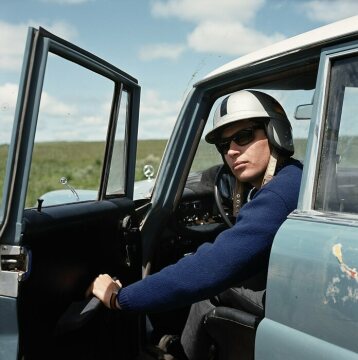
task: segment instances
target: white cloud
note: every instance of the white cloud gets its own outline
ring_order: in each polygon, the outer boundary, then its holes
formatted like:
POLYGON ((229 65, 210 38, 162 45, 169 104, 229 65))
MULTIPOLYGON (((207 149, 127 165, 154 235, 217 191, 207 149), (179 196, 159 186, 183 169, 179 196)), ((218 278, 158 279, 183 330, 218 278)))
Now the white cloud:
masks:
POLYGON ((44 28, 50 32, 66 40, 71 42, 76 40, 78 36, 78 32, 76 28, 72 25, 64 21, 57 21, 53 23, 47 23, 49 24, 36 22, 32 20, 31 22, 32 26, 36 27, 36 28, 40 26, 44 28))
POLYGON ((139 125, 140 123, 138 134, 138 139, 168 139, 170 136, 177 118, 177 115, 167 116, 162 115, 160 118, 152 119, 145 119, 145 121, 140 121, 139 125))
POLYGON ((307 17, 315 21, 319 21, 327 23, 349 17, 354 15, 358 13, 358 2, 355 0, 313 0, 300 4, 307 17))
POLYGON ((6 84, 0 86, 0 109, 4 114, 5 110, 7 112, 14 112, 18 91, 18 86, 17 84, 9 83, 4 83, 6 84))
POLYGON ((195 29, 188 37, 188 43, 190 47, 199 52, 208 52, 239 56, 269 45, 285 38, 282 34, 277 33, 270 35, 263 34, 253 29, 251 29, 237 22, 218 22, 209 21, 199 24, 195 29))
POLYGON ((26 32, 27 27, 23 24, 18 25, 14 25, 1 21, 0 22, 0 46, 1 50, 0 55, 0 69, 13 70, 18 70, 21 66, 24 48, 25 48, 26 32))
POLYGON ((181 103, 180 101, 171 102, 166 100, 161 99, 157 91, 149 90, 144 93, 143 97, 143 101, 141 107, 141 113, 147 116, 147 115, 151 116, 155 115, 166 114, 166 115, 178 111, 180 107, 181 103))
POLYGON ((10 141, 13 124, 17 96, 18 90, 18 86, 15 84, 9 83, 0 86, 0 144, 5 143, 9 143, 10 141))
POLYGON ((141 102, 139 128, 139 138, 156 139, 169 137, 171 133, 180 110, 182 103, 179 101, 172 102, 167 100, 161 99, 157 91, 148 91, 143 94, 141 102))
MULTIPOLYGON (((193 22, 195 26, 192 32, 187 35, 187 46, 197 52, 203 52, 215 54, 239 56, 271 44, 284 38, 282 34, 277 33, 271 34, 262 33, 249 26, 256 14, 264 5, 266 0, 222 0, 218 2, 215 0, 170 0, 166 1, 160 0, 152 2, 152 15, 160 17, 176 17, 182 20, 193 22)), ((178 57, 184 50, 184 49, 177 53, 178 57)))
POLYGON ((41 114, 45 115, 58 116, 64 117, 65 116, 71 116, 76 115, 77 111, 76 107, 72 105, 68 105, 62 102, 58 99, 52 96, 45 92, 43 92, 41 98, 41 108, 40 110, 41 114))
POLYGON ((57 35, 71 41, 77 37, 77 30, 69 24, 65 22, 55 22, 51 24, 42 23, 34 20, 29 20, 27 23, 13 24, 0 21, 0 46, 1 50, 0 57, 0 69, 10 71, 20 71, 25 47, 28 27, 33 27, 37 28, 40 26, 57 35))
POLYGON ((185 49, 185 45, 175 44, 154 44, 150 45, 147 45, 141 48, 139 52, 139 55, 142 60, 152 60, 161 58, 174 60, 178 58, 182 54, 185 49))
POLYGON ((96 116, 84 116, 81 121, 85 126, 100 126, 107 125, 108 121, 106 121, 106 117, 104 115, 102 116, 98 115, 96 116))
MULTIPOLYGON (((57 109, 49 108, 53 101, 46 101, 44 108, 41 108, 40 113, 36 136, 37 141, 76 141, 99 140, 104 141, 106 137, 108 122, 108 113, 104 115, 100 110, 95 114, 89 115, 80 111, 73 106, 67 106, 60 102, 57 106, 57 109)), ((102 107, 98 106, 98 110, 102 107)))
POLYGON ((222 0, 219 2, 216 0, 170 0, 166 1, 153 1, 152 10, 153 15, 163 17, 168 17, 173 16, 185 20, 196 22, 211 20, 233 20, 243 22, 247 22, 253 18, 260 7, 264 4, 265 0, 222 0))
MULTIPOLYGON (((43 91, 41 99, 40 120, 47 132, 52 133, 51 138, 55 138, 59 135, 53 130, 53 126, 59 123, 58 118, 61 117, 61 123, 66 122, 67 119, 73 128, 73 117, 79 115, 76 106, 66 104, 59 99, 52 96, 43 91)), ((18 92, 18 84, 6 83, 0 87, 0 128, 1 126, 0 135, 0 143, 9 143, 15 115, 15 111, 18 92)), ((88 119, 85 119, 85 126, 88 126, 88 119)), ((92 125, 93 121, 89 123, 92 125)))
MULTIPOLYGON (((79 111, 75 105, 67 104, 60 100, 44 92, 41 99, 41 105, 38 129, 37 130, 37 141, 42 141, 65 140, 70 141, 79 140, 101 140, 105 139, 108 120, 108 101, 103 101, 103 106, 97 105, 98 113, 92 114, 85 114, 79 111)), ((145 91, 142 97, 140 112, 139 139, 148 139, 169 138, 180 110, 182 103, 181 101, 169 101, 160 97, 159 93, 155 91, 145 91)), ((1 128, 0 135, 0 143, 9 143, 14 117, 18 87, 17 85, 8 83, 0 87, 0 124, 1 128)))

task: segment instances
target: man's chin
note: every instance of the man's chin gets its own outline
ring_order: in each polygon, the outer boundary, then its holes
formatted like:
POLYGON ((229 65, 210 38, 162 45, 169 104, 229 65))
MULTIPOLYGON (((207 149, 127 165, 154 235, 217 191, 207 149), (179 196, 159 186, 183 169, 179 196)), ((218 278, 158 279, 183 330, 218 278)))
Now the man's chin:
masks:
POLYGON ((239 181, 244 183, 248 183, 253 184, 258 182, 259 181, 260 183, 260 177, 254 176, 250 176, 249 174, 241 173, 240 174, 236 173, 235 175, 238 180, 239 181))

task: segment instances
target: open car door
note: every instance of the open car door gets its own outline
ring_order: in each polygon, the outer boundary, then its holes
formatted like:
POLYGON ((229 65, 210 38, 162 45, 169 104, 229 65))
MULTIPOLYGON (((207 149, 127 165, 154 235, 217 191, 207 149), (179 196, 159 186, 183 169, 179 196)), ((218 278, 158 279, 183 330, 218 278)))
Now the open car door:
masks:
POLYGON ((92 54, 57 37, 43 29, 29 28, 12 137, 9 147, 1 204, 0 233, 0 359, 134 359, 139 347, 140 320, 138 315, 115 313, 85 297, 86 290, 97 274, 106 273, 118 277, 125 285, 141 277, 140 238, 135 220, 133 196, 140 88, 135 79, 92 54), (99 99, 104 99, 101 106, 95 106, 99 99))

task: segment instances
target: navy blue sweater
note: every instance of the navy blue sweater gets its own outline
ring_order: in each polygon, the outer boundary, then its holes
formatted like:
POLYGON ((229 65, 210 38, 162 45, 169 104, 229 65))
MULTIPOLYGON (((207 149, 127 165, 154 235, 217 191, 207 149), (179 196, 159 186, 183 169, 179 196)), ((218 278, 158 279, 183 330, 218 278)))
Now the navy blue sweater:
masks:
POLYGON ((128 286, 123 288, 119 294, 118 302, 123 310, 148 312, 169 310, 209 298, 246 279, 268 266, 268 260, 273 239, 278 229, 287 217, 297 206, 298 197, 302 172, 302 165, 297 161, 291 160, 278 171, 274 178, 257 192, 251 201, 245 204, 241 209, 234 226, 220 234, 213 243, 205 243, 198 248, 195 254, 186 256, 173 265, 167 266, 160 271, 128 286))

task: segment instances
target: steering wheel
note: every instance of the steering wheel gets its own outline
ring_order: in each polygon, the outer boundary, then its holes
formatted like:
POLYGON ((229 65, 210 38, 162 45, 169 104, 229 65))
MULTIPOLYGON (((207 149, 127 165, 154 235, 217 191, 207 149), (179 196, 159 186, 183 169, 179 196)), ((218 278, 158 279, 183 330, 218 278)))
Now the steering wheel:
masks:
POLYGON ((220 214, 223 220, 228 227, 232 227, 235 221, 235 217, 233 214, 233 197, 234 191, 236 184, 236 179, 227 165, 223 164, 219 169, 216 175, 214 187, 214 191, 215 201, 218 208, 220 214))

